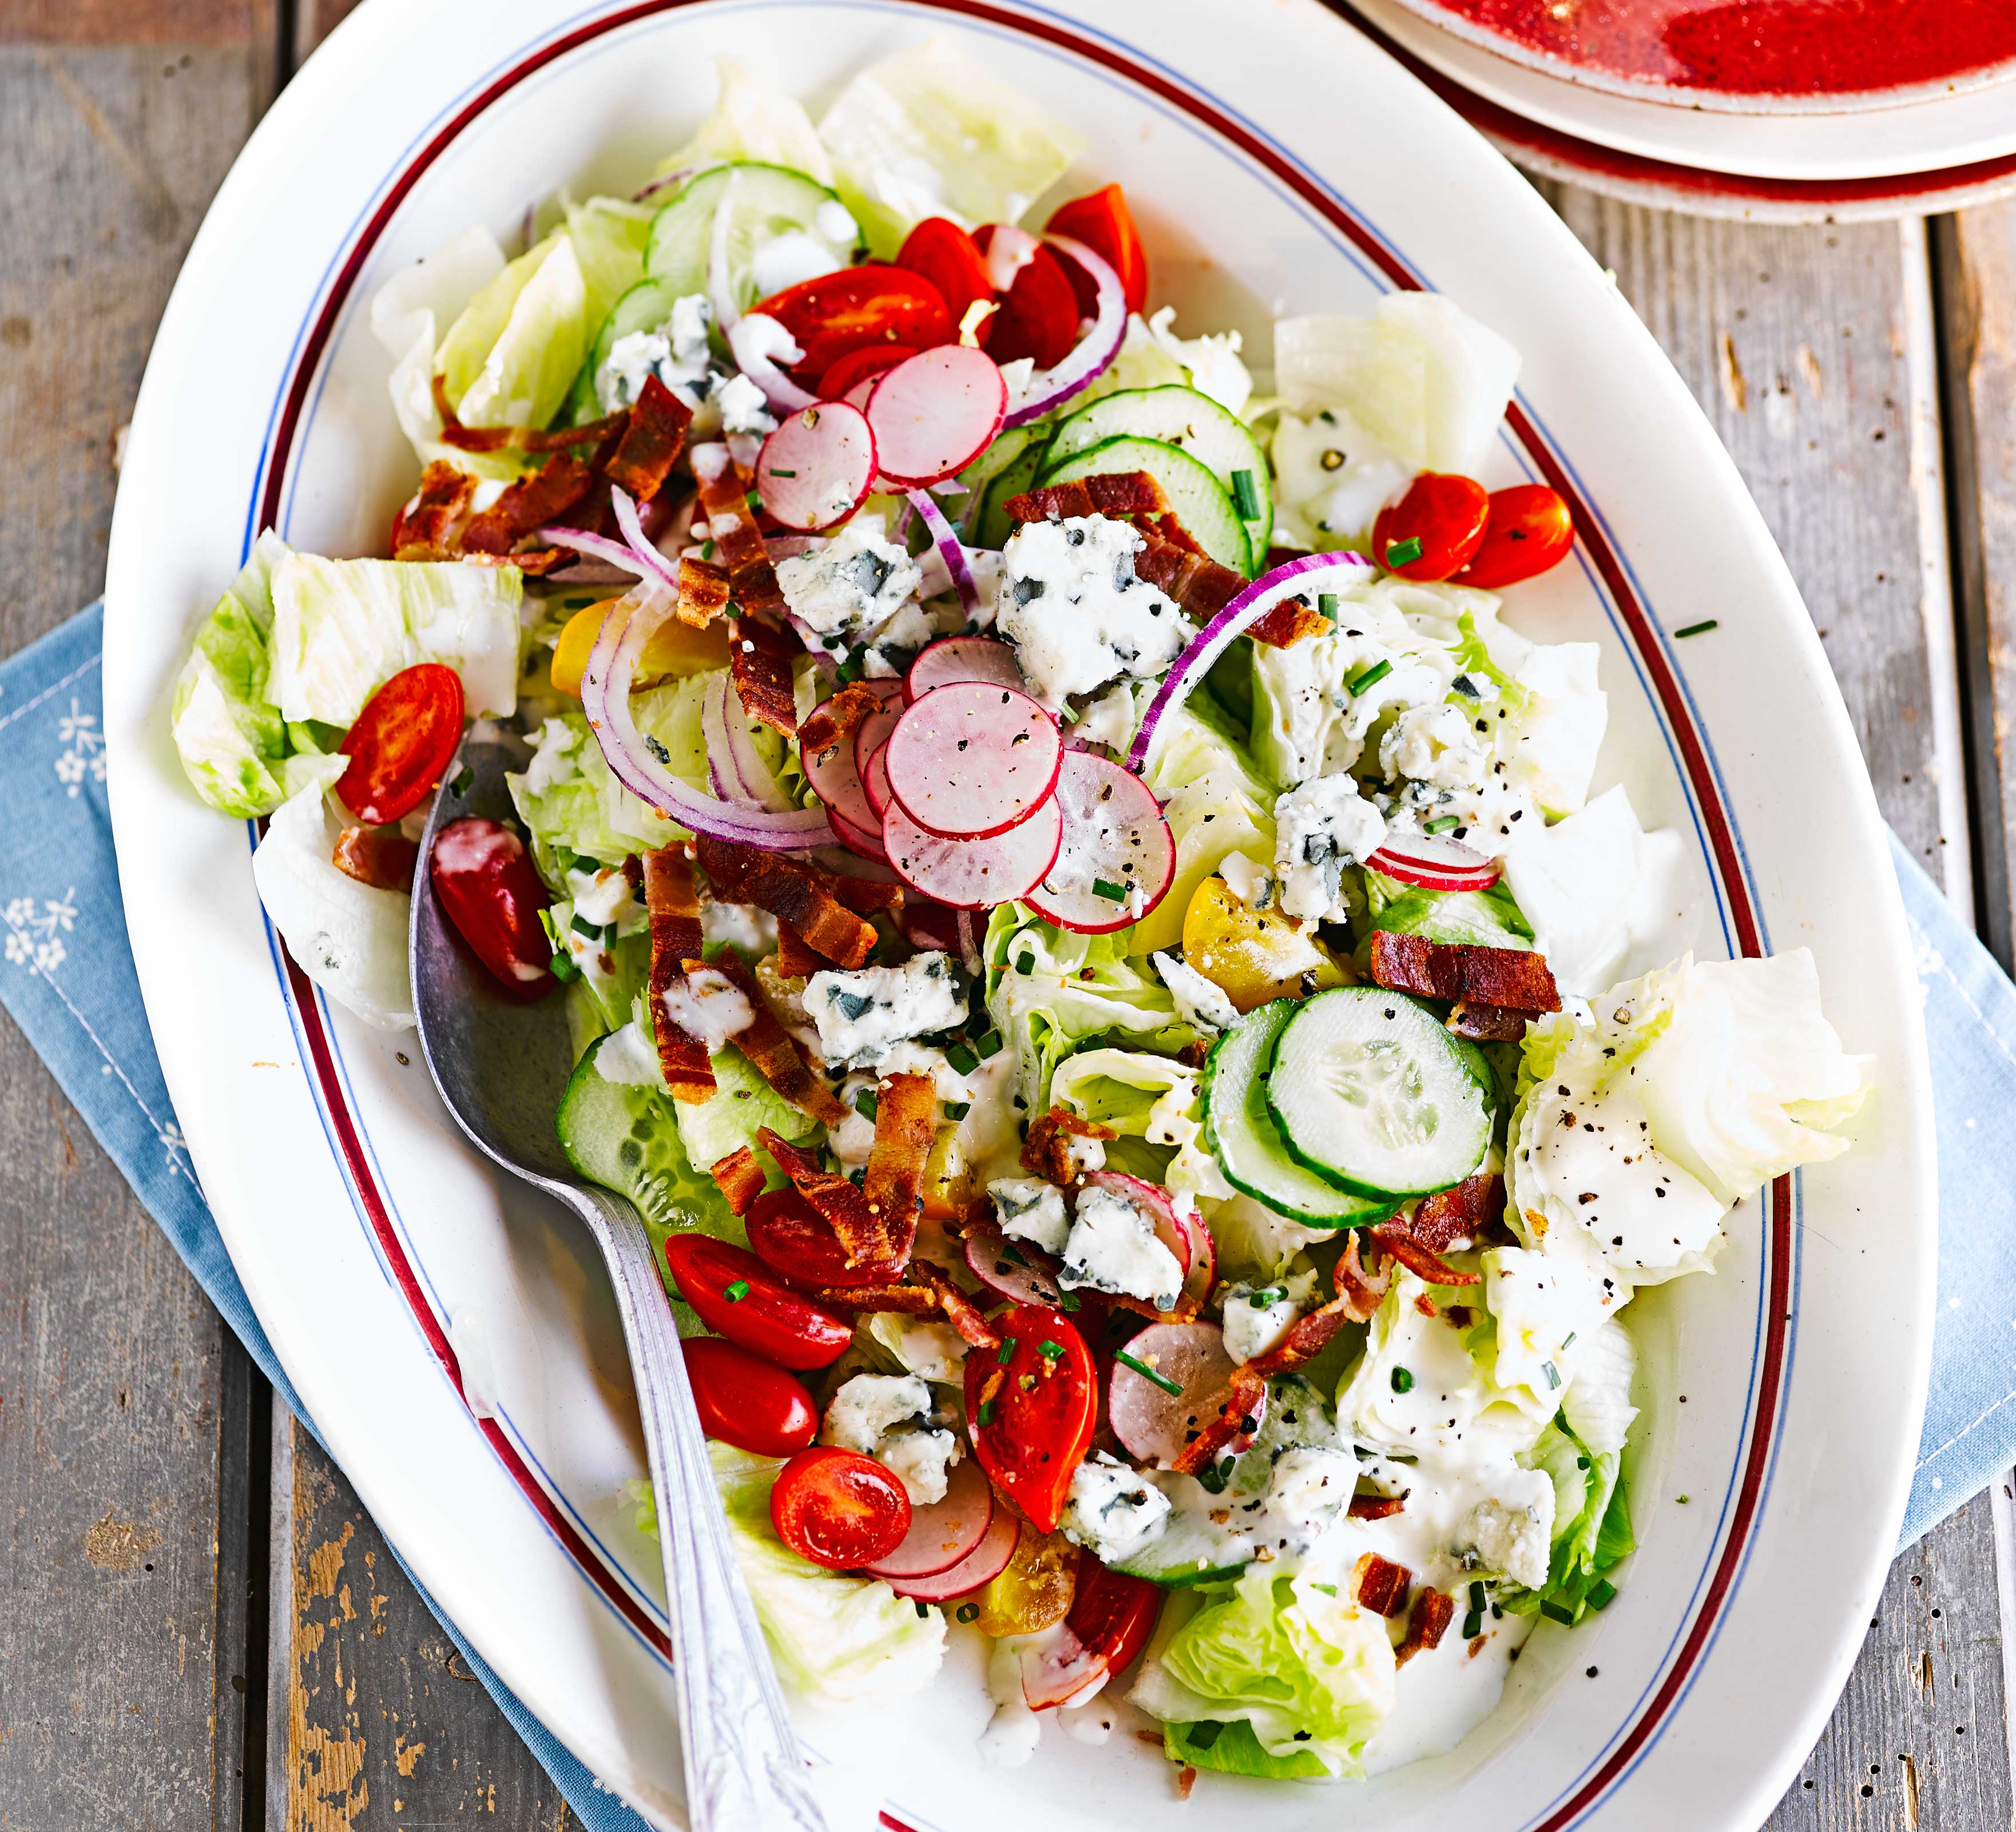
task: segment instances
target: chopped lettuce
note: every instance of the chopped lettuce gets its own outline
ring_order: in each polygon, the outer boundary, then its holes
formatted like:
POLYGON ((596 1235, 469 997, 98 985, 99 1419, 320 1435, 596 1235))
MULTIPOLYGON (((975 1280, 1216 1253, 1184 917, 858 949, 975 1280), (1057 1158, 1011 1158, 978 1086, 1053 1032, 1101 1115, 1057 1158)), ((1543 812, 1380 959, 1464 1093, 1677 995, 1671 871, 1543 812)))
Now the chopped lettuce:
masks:
POLYGON ((570 200, 565 204, 566 235, 572 244, 585 290, 584 322, 590 344, 617 299, 643 276, 643 259, 654 211, 653 205, 598 196, 578 204, 570 200))
POLYGON ((990 916, 985 949, 987 1007, 993 1023, 1016 1053, 1017 1094, 1031 1118, 1049 1110, 1051 1076, 1058 1063, 1075 1049, 1121 1036, 1177 1049, 1194 1035, 1178 1018, 1172 998, 1159 978, 1124 952, 1128 934, 1082 935, 1053 928, 1019 903, 997 906, 990 916))
POLYGON ((1085 148, 1082 135, 964 56, 948 39, 936 36, 862 70, 843 90, 819 122, 819 135, 833 157, 837 187, 880 257, 892 256, 912 226, 930 216, 945 216, 971 229, 989 222, 1016 223, 1085 148))
POLYGON ((725 162, 751 161, 780 166, 805 174, 821 184, 831 185, 833 175, 830 157, 803 106, 794 99, 765 84, 738 59, 722 56, 715 59, 720 96, 693 140, 667 157, 657 168, 661 178, 725 162))
POLYGON ((819 1124, 779 1096, 739 1050, 730 1046, 711 1058, 717 1083, 715 1094, 702 1103, 676 1103, 678 1130, 688 1159, 697 1172, 709 1172, 718 1161, 754 1141, 758 1131, 766 1126, 787 1140, 797 1142, 807 1139, 819 1124))
POLYGON ((471 298, 441 343, 436 364, 448 398, 462 422, 470 426, 543 427, 553 420, 567 395, 596 328, 589 323, 589 293, 581 263, 570 236, 556 232, 508 265, 471 298))
POLYGON ((1532 949, 1535 934, 1509 888, 1501 881, 1480 892, 1442 892, 1411 886, 1367 867, 1363 873, 1365 901, 1365 928, 1419 935, 1437 943, 1480 945, 1515 949, 1532 949))
POLYGON ((1556 1508, 1546 1589, 1530 1591, 1509 1582, 1500 1584, 1496 1596, 1507 1610, 1518 1614, 1540 1614, 1571 1625, 1591 1609, 1604 1607, 1611 1593, 1607 1575, 1635 1549, 1622 1449, 1596 1452, 1558 1419, 1550 1425, 1522 1463, 1547 1474, 1554 1487, 1556 1508))
POLYGON ((517 568, 372 560, 337 560, 291 553, 273 567, 270 690, 284 718, 348 726, 378 686, 403 668, 425 660, 447 664, 460 675, 470 714, 509 714, 516 706, 523 581, 517 568))
MULTIPOLYGON (((943 1611, 900 1596, 885 1583, 831 1571, 798 1557, 780 1541, 771 1522, 769 1499, 783 1460, 756 1456, 717 1441, 707 1446, 738 1560, 779 1674, 787 1687, 823 1704, 855 1708, 887 1704, 912 1694, 934 1679, 942 1663, 946 1626, 943 1611)), ((648 1484, 635 1481, 630 1491, 637 1503, 636 1528, 654 1540, 659 1535, 655 1503, 648 1484)))
POLYGON ((1271 1758, 1312 1757, 1328 1776, 1361 1774, 1364 1748, 1394 1708, 1396 1667, 1384 1618, 1356 1605, 1343 1587, 1256 1563, 1230 1585, 1202 1587, 1203 1601, 1145 1661, 1131 1701, 1166 1723, 1245 1722, 1262 1752, 1271 1758))
POLYGON ((1180 944, 1185 914, 1197 888, 1235 851, 1271 859, 1275 843, 1272 794, 1262 783, 1257 767, 1231 730, 1229 721, 1206 694, 1198 694, 1161 722, 1144 778, 1161 801, 1176 844, 1175 872, 1168 892, 1127 937, 1129 953, 1139 957, 1180 944))
POLYGON ((270 813, 284 798, 279 772, 289 747, 285 723, 268 697, 269 660, 265 638, 254 612, 228 591, 200 628, 175 686, 171 714, 173 737, 189 781, 205 801, 227 815, 250 817, 270 813))
POLYGON ((1166 1724, 1164 1728, 1165 1752, 1170 1761, 1201 1769, 1266 1779, 1325 1780, 1330 1773, 1319 1757, 1301 1750, 1282 1756, 1270 1755, 1262 1746, 1251 1724, 1241 1719, 1229 1722, 1207 1719, 1198 1722, 1166 1724))
POLYGON ((1236 1193, 1220 1170, 1204 1136, 1199 1071, 1172 1057, 1111 1048, 1082 1050, 1060 1062, 1052 1074, 1049 1100, 1128 1137, 1140 1137, 1153 1146, 1173 1147, 1173 1156, 1157 1180, 1175 1193, 1207 1200, 1226 1200, 1236 1193))
POLYGON ((431 388, 441 340, 479 293, 496 280, 506 267, 503 251, 490 230, 477 225, 381 286, 371 302, 372 333, 395 359, 389 389, 396 417, 423 464, 441 458, 481 477, 509 477, 521 468, 521 460, 512 453, 471 454, 441 444, 441 423, 431 388))

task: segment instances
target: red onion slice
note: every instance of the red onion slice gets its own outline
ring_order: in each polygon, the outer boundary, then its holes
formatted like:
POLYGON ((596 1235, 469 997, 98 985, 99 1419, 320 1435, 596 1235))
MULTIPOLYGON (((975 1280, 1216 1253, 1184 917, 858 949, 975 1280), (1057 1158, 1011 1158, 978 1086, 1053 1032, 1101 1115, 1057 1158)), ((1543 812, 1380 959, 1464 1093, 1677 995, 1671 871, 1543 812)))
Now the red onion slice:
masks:
POLYGON ((1367 866, 1386 875, 1418 887, 1442 891, 1478 891, 1489 888, 1499 876, 1499 862, 1460 842, 1424 834, 1390 835, 1365 861, 1367 866))
POLYGON ((758 751, 727 671, 718 671, 710 682, 702 700, 701 727, 709 758, 710 774, 718 794, 751 808, 783 814, 794 806, 758 751))
POLYGON ((1082 391, 1114 360, 1125 339, 1128 315, 1124 288, 1111 265, 1088 246, 1072 238, 1046 234, 1042 239, 1083 268, 1093 282, 1097 298, 1094 322, 1075 347, 1058 365, 1032 376, 1003 419, 1003 430, 1043 417, 1062 402, 1082 391))
MULTIPOLYGON (((1115 1362, 1109 1383, 1107 1409, 1115 1434, 1132 1456, 1168 1468, 1215 1418, 1217 1405, 1222 1402, 1237 1365, 1226 1349, 1220 1326, 1201 1319, 1183 1324, 1154 1324, 1136 1334, 1125 1345, 1125 1352, 1180 1388, 1175 1395, 1125 1363, 1115 1362)), ((1265 1397, 1253 1402, 1255 1426, 1265 1405, 1265 1397)), ((1242 1430, 1233 1441, 1250 1441, 1251 1434, 1242 1430)))
POLYGON ((1371 562, 1353 552, 1305 555, 1265 572, 1239 593, 1208 621, 1172 666, 1158 686, 1126 756, 1127 768, 1138 773, 1145 767, 1160 721, 1173 708, 1179 706, 1230 644, 1279 601, 1333 584, 1343 589, 1359 582, 1358 575, 1371 570, 1371 562))
POLYGON ((980 594, 963 545, 933 495, 927 490, 913 489, 908 492, 908 500, 925 525, 968 618, 976 617, 980 606, 980 594))
POLYGON ((617 522, 630 551, 639 565, 641 578, 654 578, 671 590, 675 599, 679 588, 678 572, 646 536, 634 501, 623 488, 612 484, 610 498, 617 522))
POLYGON ((651 808, 692 831, 769 851, 801 851, 830 843, 834 836, 823 811, 816 809, 776 813, 742 808, 700 790, 670 773, 661 745, 656 753, 634 724, 629 706, 630 686, 639 658, 653 632, 671 612, 671 595, 646 584, 610 606, 584 671, 581 697, 591 728, 616 779, 651 808))
POLYGON ((738 369, 761 389, 772 409, 782 415, 815 405, 818 398, 788 377, 772 359, 772 349, 787 362, 801 359, 803 354, 782 324, 766 315, 753 313, 733 322, 725 335, 738 369))
POLYGON ((756 486, 763 506, 782 526, 810 534, 833 527, 854 513, 869 493, 877 473, 877 448, 873 430, 861 411, 841 402, 823 402, 788 414, 763 442, 756 468, 756 486))

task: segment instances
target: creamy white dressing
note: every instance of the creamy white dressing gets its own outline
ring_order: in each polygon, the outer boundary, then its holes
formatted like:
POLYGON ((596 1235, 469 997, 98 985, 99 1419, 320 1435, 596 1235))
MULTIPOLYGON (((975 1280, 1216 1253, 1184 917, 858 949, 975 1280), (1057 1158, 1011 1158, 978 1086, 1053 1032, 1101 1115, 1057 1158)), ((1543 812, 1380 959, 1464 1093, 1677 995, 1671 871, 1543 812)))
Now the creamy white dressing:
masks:
POLYGON ((1041 1719, 1027 1704, 1023 1691, 1021 1652, 1024 1647, 1039 1647, 1060 1632, 1053 1629, 1040 1636, 1004 1637, 992 1643, 988 1657, 985 1684, 995 1708, 989 1724, 979 1739, 977 1747, 982 1762, 990 1766, 1004 1768, 1022 1766, 1033 1756, 1040 1737, 1041 1719))

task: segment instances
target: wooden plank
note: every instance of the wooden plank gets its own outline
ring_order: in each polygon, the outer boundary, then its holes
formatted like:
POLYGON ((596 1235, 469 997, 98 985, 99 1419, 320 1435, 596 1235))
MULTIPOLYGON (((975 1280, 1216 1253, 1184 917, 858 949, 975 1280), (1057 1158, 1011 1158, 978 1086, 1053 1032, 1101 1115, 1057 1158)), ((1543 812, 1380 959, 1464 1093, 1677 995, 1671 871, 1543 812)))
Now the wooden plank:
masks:
MULTIPOLYGON (((84 1832, 144 1826, 242 1827, 247 1750, 250 1445, 264 1426, 263 1382, 16 1030, 0 1020, 0 1589, 34 1605, 0 1611, 0 1824, 84 1832)), ((270 88, 271 5, 117 9, 86 5, 9 9, 0 36, 0 448, 9 453, 6 516, 0 520, 0 653, 50 628, 101 588, 117 449, 155 323, 202 212, 270 88), (128 38, 172 38, 173 50, 27 48, 30 35, 77 45, 113 26, 128 38)))
POLYGON ((360 0, 297 0, 294 67, 297 67, 357 6, 360 0))
MULTIPOLYGON (((1568 185, 1540 187, 1618 283, 1690 384, 1737 463, 1799 582, 1842 687, 1885 816, 1950 893, 1971 902, 1959 701, 1953 673, 1931 290, 1923 244, 1892 225, 1787 229, 1708 221, 1615 204, 1568 185)), ((1985 1827, 2011 1823, 2011 1795, 1993 1510, 1984 1495, 1897 1562, 1855 1673, 1828 1729, 1770 1823, 1773 1827, 1985 1827)))
POLYGON ((277 1832, 367 1832, 370 1827, 484 1823, 535 1832, 556 1832, 574 1823, 563 1798, 459 1657, 402 1572, 342 1474, 290 1416, 275 1420, 272 1465, 275 1506, 271 1600, 270 1733, 265 1824, 277 1832))

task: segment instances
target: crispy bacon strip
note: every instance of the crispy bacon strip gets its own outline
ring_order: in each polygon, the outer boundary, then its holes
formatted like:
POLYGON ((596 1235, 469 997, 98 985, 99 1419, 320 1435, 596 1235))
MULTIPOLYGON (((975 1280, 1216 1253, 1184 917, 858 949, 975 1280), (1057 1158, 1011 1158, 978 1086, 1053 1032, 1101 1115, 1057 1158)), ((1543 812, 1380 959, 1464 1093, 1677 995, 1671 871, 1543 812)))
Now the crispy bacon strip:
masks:
POLYGON ((881 911, 895 909, 904 902, 904 890, 902 884, 833 874, 826 885, 835 900, 855 913, 865 918, 881 911))
POLYGON ((1210 1467, 1231 1440, 1249 1430, 1255 1408, 1265 1400, 1265 1379, 1246 1366, 1235 1369, 1222 1394, 1207 1403, 1215 1409, 1211 1416, 1178 1455, 1172 1467, 1181 1473, 1194 1475, 1210 1467))
POLYGON ((725 611, 731 599, 729 578, 725 570, 696 559, 681 558, 679 568, 679 596, 674 614, 680 621, 698 628, 705 628, 725 611))
POLYGON ((910 1278, 928 1285, 934 1291, 944 1314, 970 1347, 988 1348, 998 1348, 1001 1338, 971 1298, 959 1289, 941 1269, 930 1261, 918 1260, 910 1267, 910 1278))
POLYGON ((1366 1553, 1360 1557, 1355 1570, 1356 1600, 1366 1608, 1388 1620, 1397 1617, 1406 1606, 1412 1576, 1406 1568, 1374 1553, 1366 1553))
POLYGON ((411 890, 418 861, 418 844, 394 828, 351 826, 342 830, 333 848, 333 862, 347 876, 376 888, 405 891, 411 890))
POLYGON ((1165 494, 1150 473, 1133 472, 1100 473, 1076 480, 1045 487, 1010 498, 1004 506, 1010 520, 1019 523, 1037 522, 1055 517, 1084 517, 1096 514, 1120 520, 1141 514, 1160 515, 1170 509, 1165 494))
POLYGON ((614 450, 603 467, 611 482, 627 491, 639 504, 653 499, 681 453, 693 411, 669 391, 655 374, 649 375, 630 411, 614 450))
POLYGON ((779 947, 775 959, 775 969, 780 978, 801 980, 833 964, 810 948, 788 923, 779 923, 779 947))
POLYGON ((1178 544, 1150 534, 1144 549, 1134 556, 1136 576, 1157 587, 1186 612, 1206 621, 1222 610, 1248 583, 1240 574, 1178 544))
POLYGON ((1185 1323, 1194 1319, 1202 1308, 1200 1298, 1186 1294, 1181 1296, 1172 1310, 1158 1310, 1151 1302, 1129 1294, 1101 1292, 1097 1294, 1110 1305, 1132 1312, 1159 1323, 1185 1323))
POLYGON ((1276 649, 1287 649, 1306 639, 1328 631, 1332 626, 1330 621, 1300 596, 1279 600, 1261 617, 1245 632, 1256 642, 1276 649))
POLYGON ((809 755, 829 750, 849 736, 870 716, 881 707, 882 700, 864 682, 849 684, 815 708, 805 721, 797 732, 802 752, 809 755))
POLYGON ((1060 1107, 1055 1107, 1032 1122, 1021 1154, 1021 1163, 1031 1174, 1067 1188, 1075 1186, 1080 1175, 1071 1163, 1069 1150, 1070 1141, 1076 1138, 1109 1141, 1118 1136, 1112 1128, 1086 1120, 1060 1107))
POLYGON ((1388 1222, 1377 1225, 1369 1230, 1372 1238, 1391 1257, 1427 1283, 1441 1286, 1460 1286, 1478 1283, 1481 1277, 1476 1272, 1458 1269, 1413 1237, 1404 1223, 1388 1222))
POLYGON ((664 1003, 664 993, 685 974, 685 962, 700 956, 702 943, 698 898, 689 865, 679 847, 673 844, 643 855, 643 875, 650 939, 649 1011, 662 1072, 674 1100, 689 1104, 702 1103, 711 1097, 717 1086, 706 1047, 672 1021, 664 1003))
POLYGON ((1376 1273, 1366 1269, 1359 1258, 1359 1235, 1353 1231, 1335 1268, 1334 1277, 1347 1320, 1360 1323, 1369 1322, 1377 1309, 1391 1280, 1390 1269, 1381 1266, 1376 1273))
POLYGON ((1529 1016, 1501 1006, 1460 1001, 1452 1008, 1445 1027, 1456 1034, 1473 1041, 1517 1041, 1524 1038, 1529 1016))
POLYGON ((1438 1591, 1424 1589, 1416 1595, 1405 1636, 1395 1650, 1395 1665, 1404 1665, 1417 1653, 1437 1647, 1454 1614, 1454 1603, 1449 1596, 1438 1591))
POLYGON ((747 499, 751 479, 733 459, 724 444, 708 443, 693 447, 689 457, 699 491, 700 516, 695 519, 695 537, 713 539, 729 573, 734 594, 744 611, 783 611, 785 603, 761 534, 747 499))
POLYGON ((887 1256, 898 1265, 908 1264, 922 1208, 921 1190, 925 1168, 936 1136, 936 1095, 931 1077, 914 1074, 897 1074, 888 1077, 880 1087, 876 1115, 874 1139, 862 1189, 883 1230, 887 1256))
POLYGON ((732 678, 746 713, 786 736, 795 736, 797 724, 790 664, 791 647, 781 632, 761 619, 746 616, 731 618, 729 631, 732 678))
POLYGON ((1292 1371, 1313 1360, 1348 1322, 1365 1320, 1355 1314, 1358 1306, 1355 1294, 1345 1294, 1297 1319, 1280 1344, 1245 1366, 1263 1377, 1292 1371))
POLYGON ((460 540, 464 552, 507 556, 522 538, 570 511, 590 492, 594 479, 588 467, 570 454, 562 453, 548 459, 539 470, 514 479, 495 503, 470 519, 460 540))
POLYGON ((819 1288, 815 1294, 820 1302, 840 1308, 861 1312, 893 1312, 922 1317, 938 1315, 942 1308, 936 1290, 922 1283, 905 1282, 819 1288))
POLYGON ((830 1126, 839 1125, 846 1111, 830 1086, 813 1067, 805 1049, 785 1029, 770 1007, 750 969, 732 949, 723 949, 718 958, 704 964, 731 980, 747 998, 753 1014, 752 1022, 734 1038, 735 1044, 781 1098, 830 1126))
POLYGON ((834 892, 841 881, 797 861, 703 836, 697 842, 698 858, 718 895, 760 906, 793 927, 811 949, 847 969, 859 968, 866 961, 877 941, 873 925, 844 905, 834 892))
POLYGON ((1383 1519, 1402 1511, 1406 1495, 1388 1495, 1373 1493, 1355 1494, 1348 1508, 1348 1517, 1353 1519, 1368 1520, 1383 1519))
POLYGON ((1481 1172, 1452 1188, 1423 1197, 1404 1222, 1406 1234, 1416 1244, 1433 1252, 1440 1253, 1473 1239, 1503 1211, 1502 1179, 1496 1172, 1481 1172))
POLYGON ((426 466, 417 495, 394 518, 391 544, 395 558, 405 558, 409 551, 427 554, 453 550, 453 532, 466 510, 477 481, 471 474, 444 460, 435 459, 426 466))
POLYGON ((473 452, 488 452, 508 448, 541 453, 588 445, 598 445, 622 430, 627 415, 620 413, 579 426, 549 431, 522 427, 469 427, 462 423, 447 395, 445 376, 437 372, 432 378, 433 399, 442 424, 441 442, 452 448, 473 452))
POLYGON ((762 1193, 767 1179, 753 1148, 746 1145, 715 1162, 710 1172, 733 1213, 740 1217, 746 1215, 757 1197, 762 1193))
POLYGON ((1561 1009, 1558 990, 1545 957, 1535 951, 1434 943, 1417 935, 1376 930, 1371 938, 1368 969, 1379 985, 1439 999, 1485 1003, 1522 1012, 1553 1012, 1561 1009))
POLYGON ((759 1131, 758 1139, 803 1198, 828 1222, 852 1262, 902 1272, 905 1263, 899 1261, 891 1265, 888 1251, 888 1236, 865 1193, 844 1176, 825 1170, 815 1159, 765 1128, 759 1131))

